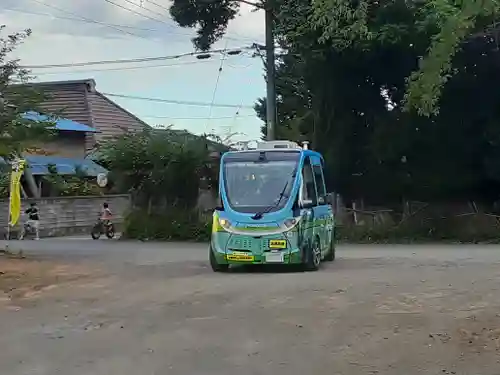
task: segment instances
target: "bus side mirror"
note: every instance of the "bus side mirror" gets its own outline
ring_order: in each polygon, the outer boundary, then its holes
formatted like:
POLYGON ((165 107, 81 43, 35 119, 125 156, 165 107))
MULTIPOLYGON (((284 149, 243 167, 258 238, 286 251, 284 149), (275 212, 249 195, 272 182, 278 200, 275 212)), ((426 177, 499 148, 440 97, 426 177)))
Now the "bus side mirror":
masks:
POLYGON ((222 200, 220 196, 218 196, 216 201, 216 205, 214 209, 218 211, 224 211, 224 206, 222 200))
POLYGON ((315 205, 313 201, 311 200, 305 200, 300 203, 300 208, 305 209, 313 208, 315 205))

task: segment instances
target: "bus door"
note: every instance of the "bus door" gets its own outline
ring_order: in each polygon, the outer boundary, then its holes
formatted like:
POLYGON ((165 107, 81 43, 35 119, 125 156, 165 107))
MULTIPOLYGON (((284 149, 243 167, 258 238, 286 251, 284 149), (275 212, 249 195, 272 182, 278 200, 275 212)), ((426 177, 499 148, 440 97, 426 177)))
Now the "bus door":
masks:
POLYGON ((330 248, 330 241, 332 241, 333 231, 333 213, 332 206, 328 203, 322 160, 319 156, 311 156, 311 163, 313 175, 317 196, 317 206, 314 208, 317 225, 318 226, 317 230, 321 240, 321 245, 322 255, 326 254, 330 248))
POLYGON ((318 209, 319 208, 318 201, 318 197, 315 182, 311 158, 308 156, 305 157, 301 173, 301 186, 299 195, 300 205, 302 207, 301 211, 303 232, 303 240, 309 241, 314 239, 317 234, 320 238, 320 242, 322 242, 318 218, 321 213, 318 209))

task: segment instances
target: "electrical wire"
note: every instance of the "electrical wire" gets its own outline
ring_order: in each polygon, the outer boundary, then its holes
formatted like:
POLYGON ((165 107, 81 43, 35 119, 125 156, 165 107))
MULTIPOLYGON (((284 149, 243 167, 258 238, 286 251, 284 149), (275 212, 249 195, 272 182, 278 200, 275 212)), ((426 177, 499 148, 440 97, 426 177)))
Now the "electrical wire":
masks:
POLYGON ((78 70, 49 72, 41 72, 43 73, 32 72, 33 75, 38 76, 52 75, 65 74, 92 73, 104 72, 115 71, 124 71, 141 69, 160 68, 165 68, 169 67, 190 65, 197 64, 208 63, 213 61, 210 60, 198 60, 194 61, 170 64, 162 64, 141 66, 123 67, 117 68, 95 69, 78 70))
MULTIPOLYGON (((176 59, 184 57, 193 56, 204 55, 212 53, 225 53, 228 51, 225 49, 218 49, 205 52, 191 52, 174 55, 129 59, 103 60, 82 62, 72 63, 54 64, 36 65, 30 65, 20 66, 20 68, 27 69, 38 69, 61 68, 73 67, 88 66, 99 65, 114 64, 135 63, 155 61, 176 59)), ((241 47, 234 50, 237 51, 248 50, 253 47, 241 47)))
POLYGON ((110 24, 104 24, 98 21, 81 16, 77 14, 58 7, 48 4, 45 3, 39 0, 29 0, 42 5, 48 7, 66 14, 69 14, 76 17, 91 23, 98 24, 123 33, 136 37, 143 39, 147 39, 148 40, 149 39, 145 37, 138 34, 133 33, 110 24))
MULTIPOLYGON (((146 118, 158 119, 179 120, 207 120, 207 118, 205 117, 179 117, 161 116, 157 116, 150 115, 146 116, 140 116, 146 118)), ((233 116, 222 116, 220 117, 213 117, 210 119, 215 120, 232 119, 235 117, 233 116)), ((250 115, 239 116, 244 118, 251 117, 257 117, 255 116, 257 115, 254 114, 250 115)))
MULTIPOLYGON (((148 3, 156 6, 168 12, 170 12, 170 9, 164 6, 159 4, 156 2, 152 0, 144 0, 145 3, 148 3)), ((235 35, 239 36, 241 39, 255 41, 254 38, 245 37, 244 35, 233 33, 235 35)), ((226 36, 224 36, 224 39, 235 39, 233 38, 229 38, 226 36)), ((147 8, 143 7, 145 8, 143 9, 149 9, 147 8)))
POLYGON ((169 11, 169 9, 168 8, 164 6, 159 4, 152 0, 146 0, 147 2, 167 11, 169 11))
MULTIPOLYGON (((136 30, 141 31, 159 31, 156 29, 146 28, 142 28, 133 26, 123 25, 108 23, 94 20, 88 21, 90 20, 71 17, 60 16, 49 13, 43 13, 23 10, 19 9, 11 8, 3 8, 4 11, 8 11, 13 12, 30 15, 45 16, 58 19, 83 22, 100 24, 106 26, 111 26, 116 27, 136 30)), ((189 34, 184 34, 187 35, 189 34)))
POLYGON ((234 65, 226 63, 226 67, 227 66, 234 69, 246 69, 252 66, 253 66, 253 64, 243 65, 234 65))
MULTIPOLYGON (((209 113, 205 131, 206 130, 208 130, 209 123, 211 122, 211 118, 213 106, 213 104, 215 100, 217 90, 223 68, 224 63, 226 55, 222 54, 218 71, 215 86, 214 88, 211 102, 212 104, 209 109, 209 113)), ((226 39, 225 48, 226 50, 228 43, 226 39)))
MULTIPOLYGON (((153 21, 159 22, 166 25, 170 27, 174 27, 173 25, 169 24, 162 20, 146 15, 142 13, 126 7, 122 5, 116 3, 110 0, 103 0, 106 2, 128 11, 132 12, 132 13, 143 17, 153 21)), ((133 4, 133 5, 141 8, 163 17, 165 15, 160 13, 152 11, 149 9, 141 6, 129 0, 122 0, 126 2, 133 4)), ((253 40, 251 39, 249 38, 249 40, 253 40)))
MULTIPOLYGON (((109 68, 77 70, 62 70, 46 72, 42 72, 30 71, 35 76, 42 76, 51 75, 89 73, 116 72, 135 70, 141 69, 141 70, 145 69, 166 68, 179 66, 194 65, 210 63, 213 63, 213 60, 204 59, 206 60, 199 60, 167 64, 144 65, 125 67, 109 68)), ((246 65, 244 66, 230 65, 226 63, 226 67, 229 67, 233 69, 246 69, 252 66, 252 64, 246 65)))
MULTIPOLYGON (((142 13, 126 7, 120 4, 118 4, 110 0, 103 0, 106 2, 110 4, 137 15, 153 21, 161 23, 170 27, 174 26, 170 24, 162 20, 152 17, 149 16, 142 13)), ((124 1, 131 2, 130 0, 126 0, 124 1)), ((137 5, 137 4, 132 3, 132 4, 137 5)))
POLYGON ((107 96, 128 99, 141 100, 154 102, 158 102, 172 104, 176 104, 190 106, 199 106, 204 107, 209 106, 225 108, 239 108, 252 109, 255 107, 252 105, 242 105, 242 106, 235 104, 223 104, 217 103, 219 104, 212 103, 192 101, 188 101, 174 100, 158 98, 144 97, 131 95, 111 93, 103 93, 102 94, 107 96))
MULTIPOLYGON (((164 17, 165 15, 166 14, 159 13, 149 9, 144 6, 144 4, 137 4, 130 0, 121 0, 126 2, 140 8, 145 10, 153 14, 158 15, 161 17, 164 17)), ((104 0, 106 1, 108 0, 104 0)))
MULTIPOLYGON (((22 14, 42 16, 49 17, 56 19, 68 20, 101 25, 105 27, 117 28, 121 28, 140 31, 151 32, 163 32, 163 30, 152 28, 145 28, 133 26, 116 24, 98 21, 90 19, 82 18, 71 17, 67 17, 56 15, 49 13, 43 13, 11 8, 3 8, 3 10, 20 13, 22 14)), ((242 37, 227 36, 226 38, 230 40, 237 41, 248 41, 253 39, 247 37, 241 36, 242 37)), ((175 31, 169 31, 169 34, 175 35, 192 37, 193 35, 188 33, 184 33, 175 31)))

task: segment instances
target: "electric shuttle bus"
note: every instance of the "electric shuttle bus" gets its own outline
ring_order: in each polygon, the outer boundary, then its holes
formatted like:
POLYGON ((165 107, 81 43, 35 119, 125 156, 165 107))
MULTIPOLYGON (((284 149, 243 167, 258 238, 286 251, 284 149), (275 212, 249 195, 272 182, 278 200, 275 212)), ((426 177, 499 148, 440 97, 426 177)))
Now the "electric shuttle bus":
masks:
POLYGON ((227 271, 230 265, 254 264, 274 264, 301 265, 307 270, 313 271, 318 269, 322 261, 333 261, 335 257, 334 228, 334 215, 331 203, 331 195, 327 194, 323 172, 324 159, 319 153, 308 149, 306 141, 302 147, 295 143, 288 141, 258 142, 256 149, 226 152, 221 158, 219 190, 220 205, 213 213, 212 232, 209 253, 210 264, 214 272, 227 271))

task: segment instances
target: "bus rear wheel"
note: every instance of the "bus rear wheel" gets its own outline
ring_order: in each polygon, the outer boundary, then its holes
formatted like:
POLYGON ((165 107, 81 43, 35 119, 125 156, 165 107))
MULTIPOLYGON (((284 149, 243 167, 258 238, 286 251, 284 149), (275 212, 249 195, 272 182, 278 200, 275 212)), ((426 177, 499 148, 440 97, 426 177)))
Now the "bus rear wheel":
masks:
POLYGON ((210 265, 214 273, 215 272, 227 272, 229 268, 229 265, 227 264, 220 264, 218 263, 211 247, 210 245, 209 250, 209 259, 210 265))

